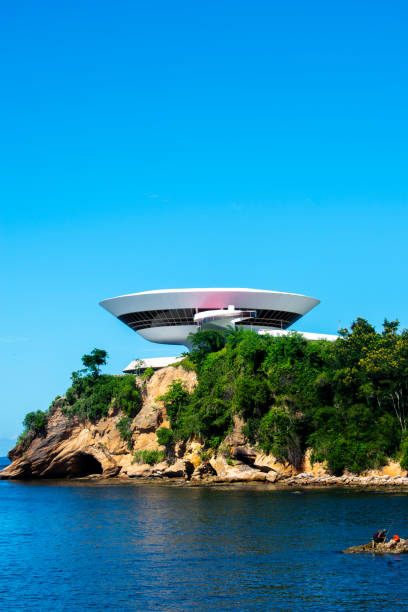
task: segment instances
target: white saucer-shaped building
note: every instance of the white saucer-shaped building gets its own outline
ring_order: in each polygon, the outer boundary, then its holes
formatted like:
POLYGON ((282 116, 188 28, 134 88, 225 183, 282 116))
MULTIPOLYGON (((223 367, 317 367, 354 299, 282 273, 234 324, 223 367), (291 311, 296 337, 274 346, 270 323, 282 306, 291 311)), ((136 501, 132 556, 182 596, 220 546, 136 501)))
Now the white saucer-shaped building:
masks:
MULTIPOLYGON (((124 295, 104 300, 99 304, 147 340, 155 343, 190 346, 188 336, 200 329, 220 329, 230 326, 253 330, 262 333, 280 334, 312 309, 319 304, 319 300, 308 296, 274 291, 237 288, 202 288, 198 289, 174 289, 149 291, 124 295)), ((332 337, 313 334, 304 334, 310 337, 336 339, 332 337)))

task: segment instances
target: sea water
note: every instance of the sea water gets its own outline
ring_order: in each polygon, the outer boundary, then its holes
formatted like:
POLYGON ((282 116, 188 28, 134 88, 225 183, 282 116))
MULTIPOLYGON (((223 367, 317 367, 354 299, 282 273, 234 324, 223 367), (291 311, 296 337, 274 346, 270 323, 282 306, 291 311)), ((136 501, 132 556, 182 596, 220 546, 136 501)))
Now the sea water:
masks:
POLYGON ((131 482, 122 484, 82 481, 0 482, 0 610, 155 610, 170 611, 199 610, 383 610, 408 609, 408 556, 343 555, 340 551, 348 546, 367 542, 378 528, 390 525, 390 533, 408 537, 407 493, 328 489, 295 491, 256 486, 193 487, 131 482))

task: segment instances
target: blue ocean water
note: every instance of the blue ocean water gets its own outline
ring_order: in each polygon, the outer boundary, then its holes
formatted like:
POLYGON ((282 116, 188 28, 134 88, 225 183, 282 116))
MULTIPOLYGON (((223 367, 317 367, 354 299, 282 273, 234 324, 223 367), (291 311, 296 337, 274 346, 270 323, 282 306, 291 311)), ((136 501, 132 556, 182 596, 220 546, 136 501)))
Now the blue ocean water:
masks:
POLYGON ((408 608, 408 556, 343 555, 340 551, 347 546, 368 541, 375 530, 393 520, 392 532, 408 537, 407 494, 340 490, 308 490, 300 493, 269 489, 261 486, 200 488, 154 484, 111 484, 55 481, 30 483, 0 481, 0 610, 136 610, 140 611, 229 610, 391 610, 408 608))

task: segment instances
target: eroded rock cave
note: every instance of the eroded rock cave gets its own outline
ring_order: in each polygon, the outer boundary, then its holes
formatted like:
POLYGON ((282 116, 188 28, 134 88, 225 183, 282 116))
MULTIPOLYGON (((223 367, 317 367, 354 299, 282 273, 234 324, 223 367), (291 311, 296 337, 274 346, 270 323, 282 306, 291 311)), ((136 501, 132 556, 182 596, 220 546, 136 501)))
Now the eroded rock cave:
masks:
POLYGON ((85 476, 93 474, 102 474, 103 470, 101 463, 96 459, 92 455, 83 453, 79 453, 73 457, 74 461, 71 467, 71 475, 78 476, 85 476))
POLYGON ((55 465, 42 474, 43 477, 52 478, 77 477, 82 477, 95 474, 103 474, 103 469, 101 463, 90 454, 81 452, 79 452, 67 458, 66 462, 55 465))

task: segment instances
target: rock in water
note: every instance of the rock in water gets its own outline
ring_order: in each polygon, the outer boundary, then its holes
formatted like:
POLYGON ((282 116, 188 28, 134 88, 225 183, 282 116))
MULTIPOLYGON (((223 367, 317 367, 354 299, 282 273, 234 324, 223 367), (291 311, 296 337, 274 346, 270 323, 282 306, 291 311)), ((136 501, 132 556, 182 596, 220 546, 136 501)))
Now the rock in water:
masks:
POLYGON ((363 545, 353 546, 343 551, 343 553, 350 554, 368 553, 375 554, 403 554, 408 553, 408 540, 402 539, 398 542, 391 540, 385 543, 380 543, 374 544, 371 542, 363 545))

